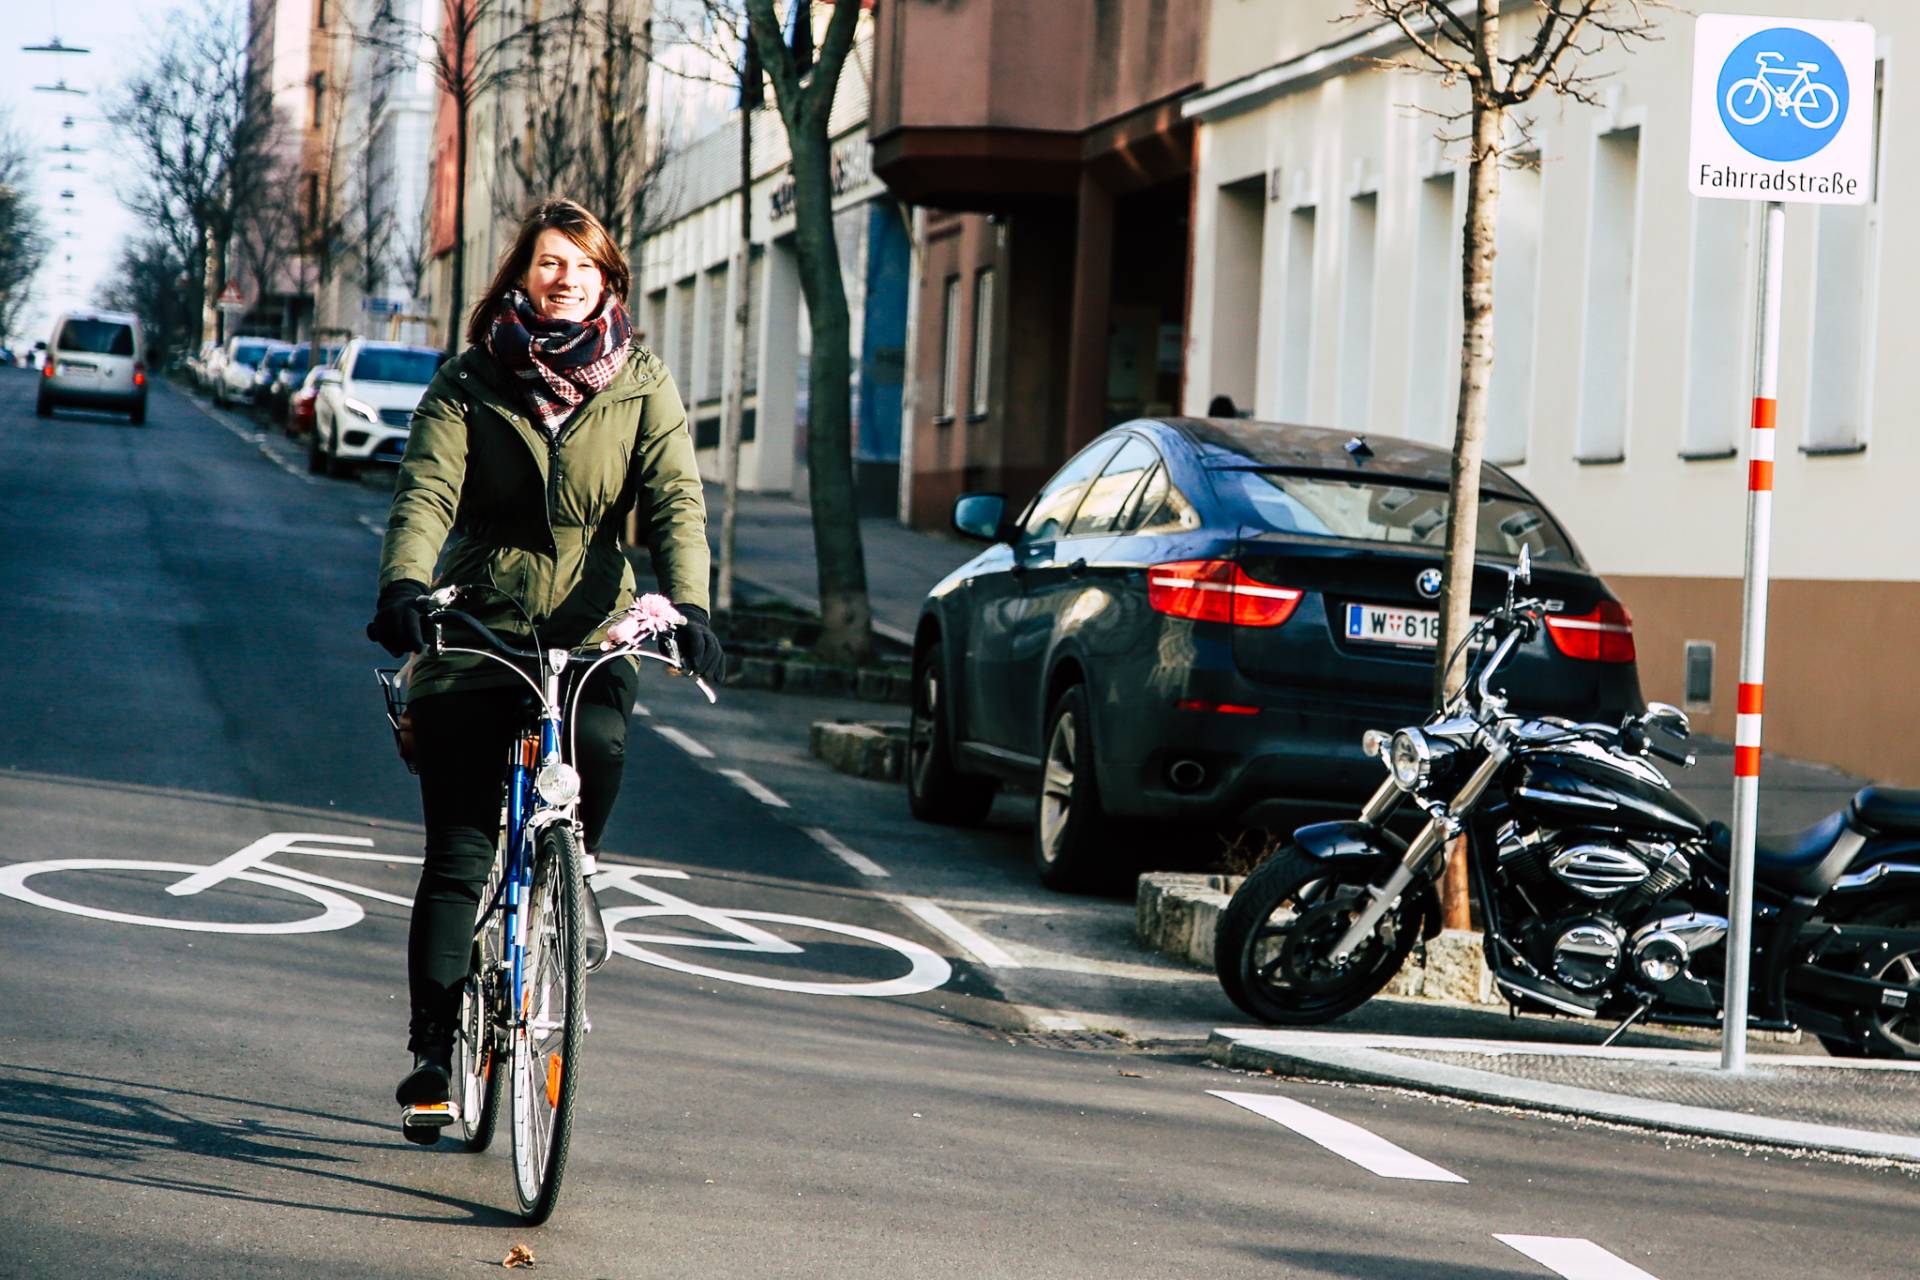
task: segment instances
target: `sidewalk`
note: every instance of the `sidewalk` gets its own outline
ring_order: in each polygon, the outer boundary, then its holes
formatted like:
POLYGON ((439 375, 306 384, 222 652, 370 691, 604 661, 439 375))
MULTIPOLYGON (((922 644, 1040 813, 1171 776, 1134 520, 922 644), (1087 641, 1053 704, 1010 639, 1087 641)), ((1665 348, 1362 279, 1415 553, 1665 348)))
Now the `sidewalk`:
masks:
MULTIPOLYGON (((876 632, 899 643, 910 644, 924 596, 945 574, 978 553, 982 545, 911 530, 884 516, 860 521, 869 592, 876 632)), ((804 501, 780 495, 741 492, 736 523, 736 579, 744 585, 805 608, 818 610, 817 575, 810 510, 804 501)), ((710 540, 718 541, 722 495, 718 485, 706 486, 710 540)))
POLYGON ((1222 1065, 1316 1079, 1397 1087, 1438 1095, 1684 1134, 1839 1155, 1920 1162, 1920 1063, 1829 1059, 1802 1053, 1752 1053, 1742 1076, 1722 1073, 1717 1050, 1510 1040, 1453 1039, 1347 1032, 1221 1029, 1211 1038, 1210 1055, 1222 1065))

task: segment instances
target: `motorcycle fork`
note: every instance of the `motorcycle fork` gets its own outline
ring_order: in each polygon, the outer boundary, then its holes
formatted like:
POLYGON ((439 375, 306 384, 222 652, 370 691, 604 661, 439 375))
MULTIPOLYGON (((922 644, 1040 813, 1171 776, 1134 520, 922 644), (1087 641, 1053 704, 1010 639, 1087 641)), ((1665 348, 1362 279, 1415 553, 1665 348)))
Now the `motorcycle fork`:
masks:
MULTIPOLYGON (((1458 816, 1469 814, 1504 766, 1510 753, 1504 743, 1497 743, 1462 784, 1449 805, 1436 808, 1384 885, 1369 889, 1373 899, 1334 945, 1328 960, 1335 966, 1344 965, 1367 938, 1371 937, 1383 917, 1393 908, 1419 875, 1428 870, 1428 864, 1444 851, 1449 837, 1459 829, 1458 816)), ((1362 820, 1384 803, 1383 794, 1387 788, 1399 789, 1390 779, 1369 801, 1362 820)))

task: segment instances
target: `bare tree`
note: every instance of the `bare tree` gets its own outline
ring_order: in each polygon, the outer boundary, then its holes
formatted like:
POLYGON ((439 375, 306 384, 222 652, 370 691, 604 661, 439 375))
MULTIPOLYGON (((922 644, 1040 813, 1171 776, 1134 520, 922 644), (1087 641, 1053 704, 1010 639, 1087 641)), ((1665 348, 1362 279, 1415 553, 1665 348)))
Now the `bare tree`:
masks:
POLYGON ((403 69, 425 64, 437 87, 451 103, 455 124, 453 218, 447 343, 450 350, 459 345, 465 301, 466 199, 471 111, 484 97, 513 83, 523 72, 513 53, 544 24, 520 20, 509 0, 425 0, 440 6, 440 20, 435 30, 390 18, 359 37, 365 42, 390 52, 403 69))
POLYGON ((572 0, 572 4, 527 31, 524 65, 521 129, 506 144, 502 155, 512 182, 495 184, 490 192, 495 217, 511 219, 520 216, 530 202, 555 194, 572 195, 584 160, 585 137, 580 78, 589 38, 585 0, 572 0))
POLYGON ((0 113, 0 341, 11 332, 20 319, 30 294, 30 285, 50 246, 40 212, 28 191, 29 167, 27 144, 5 115, 0 113))
POLYGON ((135 154, 135 184, 121 199, 150 228, 168 239, 186 263, 206 265, 190 271, 188 287, 194 315, 205 315, 206 270, 211 269, 215 292, 226 286, 229 254, 238 222, 268 172, 274 124, 267 87, 250 73, 248 40, 241 8, 228 4, 210 7, 184 6, 159 26, 159 44, 119 91, 111 113, 135 154))
MULTIPOLYGON (((788 139, 794 183, 795 251, 811 329, 807 457, 822 629, 817 651, 835 661, 865 662, 873 653, 873 631, 852 465, 850 320, 833 221, 829 121, 838 81, 853 41, 862 0, 833 0, 832 13, 811 69, 804 65, 811 42, 810 26, 799 51, 786 45, 773 0, 745 0, 745 12, 761 65, 774 89, 776 102, 788 139)), ((795 0, 799 24, 810 24, 810 0, 795 0)))
POLYGON ((388 268, 395 231, 393 211, 382 195, 375 159, 375 135, 382 122, 389 96, 389 79, 383 70, 376 69, 367 85, 364 124, 353 146, 348 176, 345 224, 346 251, 356 273, 359 290, 363 298, 375 297, 388 268))
MULTIPOLYGON (((1665 0, 1534 0, 1517 20, 1533 25, 1503 45, 1502 0, 1355 0, 1354 20, 1377 19, 1393 23, 1411 47, 1406 55, 1383 64, 1436 76, 1447 86, 1465 85, 1467 107, 1439 113, 1448 125, 1468 124, 1464 135, 1442 135, 1448 142, 1467 142, 1468 193, 1463 243, 1461 292, 1463 325, 1457 412, 1452 456, 1441 626, 1434 676, 1435 703, 1451 698, 1464 679, 1465 664, 1449 661, 1468 631, 1479 514, 1479 489, 1494 355, 1493 314, 1497 213, 1501 167, 1529 146, 1525 121, 1515 114, 1545 91, 1595 106, 1598 76, 1585 71, 1584 61, 1610 46, 1625 49, 1656 37, 1653 12, 1671 7, 1665 0)), ((1447 877, 1445 906, 1449 927, 1467 927, 1466 858, 1457 858, 1447 877)))
POLYGON ((282 161, 272 161, 267 180, 253 185, 250 201, 237 222, 233 238, 235 256, 254 286, 256 302, 275 292, 289 258, 298 259, 303 246, 305 213, 299 192, 298 167, 282 161))
MULTIPOLYGON (((150 230, 124 245, 114 271, 101 290, 101 303, 109 308, 133 312, 144 319, 152 348, 159 353, 187 350, 198 327, 199 316, 188 309, 187 290, 182 286, 193 274, 168 238, 150 230)), ((4 331, 4 317, 0 317, 0 331, 4 331)))

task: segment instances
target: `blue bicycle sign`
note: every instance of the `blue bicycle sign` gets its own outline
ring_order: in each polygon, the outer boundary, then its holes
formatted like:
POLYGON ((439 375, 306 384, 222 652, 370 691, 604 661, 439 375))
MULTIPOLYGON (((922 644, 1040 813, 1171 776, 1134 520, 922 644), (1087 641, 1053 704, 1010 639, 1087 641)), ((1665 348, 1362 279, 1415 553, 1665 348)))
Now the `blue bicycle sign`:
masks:
POLYGON ((1839 56, 1822 39, 1798 28, 1776 27, 1754 33, 1734 48, 1720 68, 1716 96, 1721 118, 1729 135, 1746 151, 1767 161, 1784 162, 1801 160, 1820 151, 1837 136, 1849 106, 1849 84, 1839 56))

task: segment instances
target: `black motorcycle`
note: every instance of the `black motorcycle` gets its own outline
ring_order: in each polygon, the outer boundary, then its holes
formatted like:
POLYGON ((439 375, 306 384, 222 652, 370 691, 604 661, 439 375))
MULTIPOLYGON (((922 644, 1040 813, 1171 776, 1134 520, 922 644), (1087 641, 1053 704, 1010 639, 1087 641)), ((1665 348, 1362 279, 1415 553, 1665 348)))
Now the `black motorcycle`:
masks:
MULTIPOLYGON (((1721 1024, 1731 833, 1678 796, 1648 755, 1686 768, 1688 723, 1681 710, 1657 703, 1615 725, 1514 716, 1492 682, 1517 648, 1535 640, 1547 605, 1515 594, 1529 577, 1524 553, 1503 601, 1462 644, 1478 661, 1459 695, 1420 727, 1366 735, 1389 775, 1355 820, 1306 826, 1248 877, 1222 914, 1215 963, 1224 989, 1241 1009, 1265 1023, 1322 1024, 1360 1006, 1393 978, 1418 940, 1438 934, 1442 917, 1435 887, 1451 847, 1464 844, 1493 980, 1516 1007, 1619 1022, 1615 1036, 1639 1019, 1694 1026, 1721 1024), (1426 814, 1409 842, 1393 826, 1408 803, 1426 814)), ((1869 786, 1839 812, 1797 835, 1756 841, 1750 1025, 1771 1031, 1805 1027, 1838 1056, 1920 1058, 1920 791, 1869 786)))

